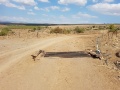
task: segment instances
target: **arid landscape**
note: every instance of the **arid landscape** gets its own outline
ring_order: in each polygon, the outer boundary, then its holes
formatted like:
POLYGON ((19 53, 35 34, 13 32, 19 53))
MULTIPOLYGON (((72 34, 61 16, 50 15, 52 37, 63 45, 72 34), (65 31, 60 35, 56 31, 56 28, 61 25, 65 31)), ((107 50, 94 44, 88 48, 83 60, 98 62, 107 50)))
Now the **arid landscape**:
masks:
POLYGON ((95 25, 56 25, 40 26, 18 25, 0 25, 0 90, 120 90, 120 59, 119 55, 120 55, 120 25, 106 24, 101 25, 93 24, 95 25), (100 50, 101 55, 102 53, 101 59, 92 57, 87 51, 93 51, 100 50), (45 51, 44 55, 40 55, 36 56, 35 61, 31 55, 35 55, 39 50, 45 51), (117 57, 116 53, 119 53, 117 57))

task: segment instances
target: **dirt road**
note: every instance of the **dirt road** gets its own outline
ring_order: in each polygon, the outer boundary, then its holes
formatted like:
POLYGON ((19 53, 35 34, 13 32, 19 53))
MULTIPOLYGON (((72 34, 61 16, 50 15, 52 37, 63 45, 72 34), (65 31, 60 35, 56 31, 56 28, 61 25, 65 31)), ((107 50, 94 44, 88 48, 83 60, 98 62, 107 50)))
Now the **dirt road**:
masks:
MULTIPOLYGON (((0 60, 1 58, 0 62, 1 66, 0 64, 0 72, 4 71, 2 70, 8 68, 15 63, 21 61, 19 60, 25 56, 29 55, 34 52, 38 50, 42 49, 49 46, 58 42, 61 42, 63 40, 71 38, 72 37, 66 36, 64 37, 59 37, 55 38, 57 37, 50 39, 44 40, 39 42, 39 41, 33 44, 34 45, 30 44, 32 45, 21 48, 17 49, 13 50, 15 49, 2 53, 4 54, 0 54, 0 60)), ((32 43, 32 41, 30 42, 32 43)))
POLYGON ((69 57, 71 55, 67 52, 71 52, 76 53, 76 51, 82 51, 86 49, 88 43, 88 39, 92 38, 86 35, 83 35, 79 36, 66 36, 54 38, 47 39, 22 48, 5 53, 1 54, 0 57, 0 73, 1 71, 0 78, 0 90, 119 90, 120 86, 120 82, 117 77, 119 73, 112 69, 110 69, 103 65, 101 61, 97 59, 93 59, 89 57, 80 56, 76 55, 69 57), (58 55, 41 58, 40 59, 40 60, 33 61, 30 55, 34 52, 39 49, 43 49, 47 52, 62 52, 66 52, 67 56, 60 56, 58 55))

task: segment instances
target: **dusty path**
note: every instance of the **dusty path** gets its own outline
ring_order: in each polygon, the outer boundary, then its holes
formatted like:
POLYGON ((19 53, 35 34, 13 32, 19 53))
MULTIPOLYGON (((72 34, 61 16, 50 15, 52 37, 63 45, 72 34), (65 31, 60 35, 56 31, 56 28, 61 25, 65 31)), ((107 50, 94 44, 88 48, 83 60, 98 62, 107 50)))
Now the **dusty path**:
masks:
MULTIPOLYGON (((64 36, 62 37, 56 37, 45 40, 39 42, 39 41, 36 43, 32 45, 25 47, 19 49, 11 50, 2 54, 0 54, 0 71, 1 73, 4 69, 8 68, 15 63, 20 61, 20 59, 27 55, 29 55, 37 50, 44 49, 44 48, 49 46, 58 42, 60 42, 67 39, 71 38, 73 37, 68 36, 64 36)), ((31 42, 32 44, 32 41, 31 42)))
POLYGON ((43 49, 47 52, 58 52, 83 51, 86 47, 87 42, 90 37, 86 36, 75 36, 69 37, 71 36, 66 36, 64 37, 60 37, 48 39, 41 42, 36 43, 35 45, 29 46, 26 48, 9 52, 6 54, 1 55, 0 57, 5 58, 6 61, 1 61, 0 69, 1 71, 6 71, 5 73, 1 73, 0 78, 0 90, 119 90, 120 86, 120 82, 117 77, 118 73, 114 70, 112 70, 102 65, 101 61, 87 57, 74 57, 70 58, 66 57, 63 58, 58 56, 52 57, 46 57, 42 58, 39 60, 35 61, 35 62, 31 59, 30 54, 38 49, 39 45, 40 47, 39 49, 43 49), (6 58, 10 55, 12 55, 15 54, 15 56, 10 58, 11 59, 6 58), (5 68, 7 69, 8 67, 9 65, 9 69, 5 70, 5 68), (10 64, 15 64, 16 62, 16 65, 12 65, 10 64))

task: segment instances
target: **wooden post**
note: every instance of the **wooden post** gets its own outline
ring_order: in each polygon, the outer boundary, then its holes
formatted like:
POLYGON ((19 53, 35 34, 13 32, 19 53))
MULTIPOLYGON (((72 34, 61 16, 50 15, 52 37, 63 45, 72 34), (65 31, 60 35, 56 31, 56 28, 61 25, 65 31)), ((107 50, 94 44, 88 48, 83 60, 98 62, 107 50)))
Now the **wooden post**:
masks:
POLYGON ((100 51, 100 38, 99 36, 96 40, 96 51, 100 51))

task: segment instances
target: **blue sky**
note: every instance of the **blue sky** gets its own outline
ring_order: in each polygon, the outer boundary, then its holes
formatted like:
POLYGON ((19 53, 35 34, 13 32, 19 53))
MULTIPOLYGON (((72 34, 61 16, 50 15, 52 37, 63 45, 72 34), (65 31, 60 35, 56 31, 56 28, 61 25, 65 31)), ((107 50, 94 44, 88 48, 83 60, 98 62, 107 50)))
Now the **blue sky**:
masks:
POLYGON ((0 21, 6 21, 15 22, 36 23, 42 23, 67 24, 72 24, 91 23, 120 23, 120 0, 0 0, 0 21))

